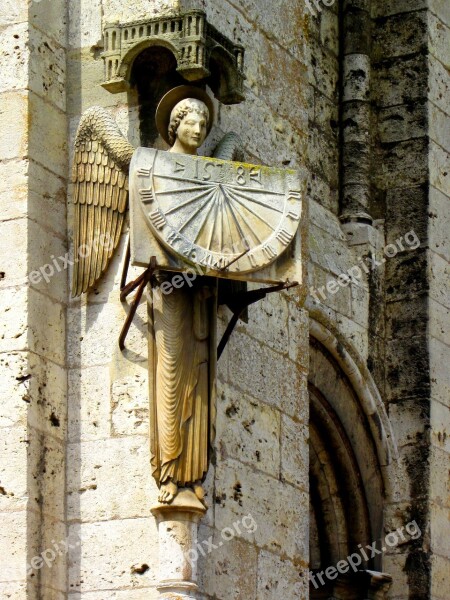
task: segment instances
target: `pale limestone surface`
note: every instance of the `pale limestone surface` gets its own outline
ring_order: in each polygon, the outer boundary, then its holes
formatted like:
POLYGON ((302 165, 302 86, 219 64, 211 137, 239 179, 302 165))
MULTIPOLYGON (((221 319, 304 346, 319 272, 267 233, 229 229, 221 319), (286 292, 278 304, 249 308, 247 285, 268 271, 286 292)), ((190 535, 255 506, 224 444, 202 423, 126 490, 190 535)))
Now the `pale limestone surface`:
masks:
MULTIPOLYGON (((337 123, 338 40, 336 6, 323 10, 320 20, 311 17, 302 3, 158 1, 80 1, 44 0, 30 4, 24 0, 0 6, 0 199, 2 224, 0 297, 1 432, 0 489, 1 547, 9 562, 0 568, 0 596, 15 600, 38 597, 53 600, 156 600, 157 531, 149 509, 157 494, 149 472, 146 358, 146 308, 143 302, 122 357, 115 344, 127 310, 117 300, 125 237, 107 275, 83 301, 68 299, 66 271, 30 287, 23 284, 27 274, 67 250, 66 197, 69 147, 81 112, 95 103, 110 108, 133 145, 139 145, 137 110, 127 108, 127 95, 113 96, 99 86, 105 75, 98 55, 103 23, 116 19, 135 19, 178 8, 204 7, 212 24, 246 48, 246 104, 221 108, 212 135, 216 142, 225 131, 239 131, 249 160, 298 168, 306 150, 310 208, 310 287, 320 288, 356 264, 360 256, 378 246, 368 234, 369 242, 349 246, 337 215, 338 158, 337 123), (41 589, 24 583, 26 559, 39 554, 54 540, 65 540, 66 518, 73 541, 79 533, 82 545, 54 564, 42 573, 41 589)), ((393 259, 376 272, 389 289, 385 331, 373 331, 373 282, 367 277, 308 305, 314 318, 333 325, 343 346, 348 347, 360 361, 387 369, 376 380, 389 413, 399 451, 395 477, 383 466, 388 485, 385 512, 386 531, 393 530, 426 506, 430 508, 423 548, 431 547, 431 597, 446 599, 449 564, 448 486, 449 436, 448 321, 449 82, 448 69, 449 1, 430 0, 425 20, 425 1, 383 0, 373 5, 374 16, 389 19, 376 43, 376 53, 395 60, 375 64, 372 92, 380 107, 378 132, 382 143, 390 146, 373 172, 374 182, 386 196, 386 241, 392 242, 414 226, 427 250, 428 265, 413 255, 393 259), (431 285, 428 308, 430 344, 420 331, 421 264, 431 285), (429 92, 424 92, 427 64, 422 55, 402 56, 421 47, 423 31, 429 39, 429 92), (418 379, 428 366, 420 353, 429 348, 431 394, 418 379), (417 475, 429 459, 419 454, 430 435, 430 471, 423 480, 417 475), (373 348, 385 335, 385 356, 373 348), (424 185, 429 191, 428 204, 420 205, 424 185), (430 101, 425 116, 420 105, 427 93, 430 101), (430 493, 417 502, 418 486, 430 493), (421 138, 429 133, 430 150, 421 138), (416 216, 430 213, 424 224, 416 216)), ((271 296, 249 310, 249 324, 240 323, 219 365, 217 457, 206 483, 210 508, 201 528, 201 539, 220 541, 221 530, 252 514, 258 527, 254 533, 243 532, 200 561, 203 598, 237 599, 306 598, 308 495, 307 437, 308 317, 293 297, 271 296)), ((406 599, 411 581, 407 544, 383 556, 383 570, 393 575, 392 599, 406 599)), ((313 356, 310 380, 331 396, 346 391, 313 356)), ((345 423, 356 448, 363 434, 364 423, 345 423)), ((221 308, 222 321, 231 315, 221 308)), ((339 405, 345 422, 345 406, 339 405)))

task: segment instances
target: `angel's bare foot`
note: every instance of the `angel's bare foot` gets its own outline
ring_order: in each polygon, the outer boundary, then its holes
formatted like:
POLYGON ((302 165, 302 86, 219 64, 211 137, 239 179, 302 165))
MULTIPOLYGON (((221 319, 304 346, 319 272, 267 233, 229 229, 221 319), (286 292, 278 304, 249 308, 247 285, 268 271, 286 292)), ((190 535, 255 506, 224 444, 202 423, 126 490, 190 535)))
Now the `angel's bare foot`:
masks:
POLYGON ((168 504, 171 503, 177 494, 178 490, 178 486, 172 481, 170 480, 166 483, 162 484, 160 488, 160 492, 158 498, 159 502, 168 504))
POLYGON ((198 499, 203 503, 206 508, 207 504, 205 498, 205 492, 203 486, 202 486, 200 481, 198 481, 193 484, 193 490, 198 499))

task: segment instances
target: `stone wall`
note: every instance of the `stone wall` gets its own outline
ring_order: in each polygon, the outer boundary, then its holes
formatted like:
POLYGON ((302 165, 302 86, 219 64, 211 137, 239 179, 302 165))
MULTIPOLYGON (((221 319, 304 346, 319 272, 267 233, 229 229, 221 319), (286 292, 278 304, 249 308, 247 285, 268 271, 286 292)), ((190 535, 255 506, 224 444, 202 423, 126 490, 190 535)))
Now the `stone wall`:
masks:
MULTIPOLYGON (((207 500, 210 507, 200 529, 200 543, 210 540, 219 547, 223 531, 231 527, 235 534, 216 551, 199 558, 200 584, 205 598, 269 598, 306 596, 307 592, 308 531, 307 402, 307 315, 300 307, 299 291, 271 297, 249 309, 249 322, 238 326, 219 363, 219 376, 216 454, 207 481, 207 500)), ((122 355, 116 342, 127 311, 118 299, 118 287, 127 231, 108 273, 94 290, 81 299, 71 300, 68 311, 69 422, 67 515, 71 540, 81 539, 81 545, 70 553, 69 598, 99 600, 109 597, 139 600, 156 596, 158 554, 156 526, 150 510, 156 499, 156 487, 151 477, 148 447, 148 405, 145 301, 141 306, 122 355)), ((256 3, 211 3, 204 4, 210 22, 227 36, 246 47, 246 102, 240 106, 220 107, 211 137, 216 141, 227 131, 238 131, 243 143, 247 160, 265 164, 301 167, 308 122, 305 19, 300 6, 287 23, 279 23, 278 9, 268 2, 263 8, 256 3)), ((95 103, 110 108, 133 145, 140 144, 134 95, 111 95, 99 86, 105 76, 99 54, 103 23, 149 16, 147 3, 109 2, 71 3, 69 69, 69 115, 72 139, 82 111, 95 103)), ((173 3, 154 3, 150 12, 173 8, 173 3)), ((219 336, 232 313, 223 308, 219 336)))
POLYGON ((429 90, 428 118, 429 124, 429 211, 428 234, 429 238, 428 275, 430 280, 429 301, 430 395, 431 399, 430 418, 430 490, 429 501, 430 523, 431 579, 430 597, 434 600, 440 600, 448 596, 448 581, 450 569, 450 523, 449 519, 450 483, 449 471, 450 395, 450 381, 448 371, 448 322, 450 305, 448 224, 450 204, 450 111, 448 103, 450 88, 450 7, 447 3, 434 0, 430 3, 428 16, 429 72, 428 80, 429 90))
POLYGON ((1 271, 1 327, 0 360, 2 368, 2 388, 0 493, 2 565, 0 572, 0 597, 13 599, 46 597, 57 599, 65 597, 66 561, 63 555, 49 568, 42 562, 41 553, 53 546, 53 540, 65 540, 65 458, 67 381, 65 367, 65 312, 67 301, 67 271, 56 272, 51 259, 66 254, 67 127, 65 110, 66 92, 66 7, 63 1, 44 0, 40 3, 22 1, 2 3, 0 14, 0 89, 2 141, 0 147, 0 191, 2 234, 0 243, 1 271), (47 283, 38 269, 45 264, 47 283), (29 569, 34 558, 35 569, 29 569))
MULTIPOLYGON (((308 382, 327 398, 347 436, 370 508, 371 542, 415 519, 423 535, 384 552, 374 567, 393 575, 390 598, 445 600, 449 567, 448 476, 449 381, 446 363, 449 299, 448 284, 449 44, 450 15, 447 0, 356 0, 324 4, 312 14, 302 2, 171 0, 70 0, 21 1, 0 8, 0 192, 2 231, 0 242, 1 335, 0 360, 5 372, 0 421, 0 540, 7 568, 0 570, 0 596, 13 599, 138 600, 156 598, 158 551, 156 525, 150 511, 157 492, 150 473, 148 438, 147 320, 145 300, 141 305, 122 354, 116 344, 128 307, 119 301, 119 283, 129 227, 107 273, 94 289, 80 299, 69 298, 66 269, 57 269, 53 259, 64 255, 73 238, 71 197, 65 198, 71 149, 81 113, 94 104, 110 109, 123 132, 136 147, 140 142, 137 92, 113 95, 103 89, 102 24, 197 8, 207 11, 208 20, 230 39, 245 46, 246 103, 219 108, 210 140, 215 143, 228 130, 240 133, 247 161, 299 168, 307 184, 309 227, 308 315, 302 307, 303 291, 273 295, 249 309, 249 323, 239 323, 219 363, 216 450, 207 481, 209 511, 200 528, 199 570, 203 597, 218 600, 300 598, 308 597, 308 382), (27 564, 58 543, 70 543, 70 550, 28 571, 27 564), (413 230, 419 243, 400 248, 397 241, 413 230), (364 208, 373 224, 355 220, 355 206, 364 208), (362 275, 349 282, 341 277, 357 265, 362 275), (387 243, 398 248, 392 258, 382 254, 387 243), (43 266, 47 276, 26 277, 43 266), (312 363, 308 359, 308 335, 312 336, 312 363), (368 257, 384 258, 383 264, 367 263, 368 257), (343 397, 353 404, 346 411, 343 397)), ((231 314, 223 307, 219 314, 219 336, 231 314)), ((352 514, 354 498, 345 496, 348 514, 352 514)), ((141 271, 130 269, 129 279, 141 271)))

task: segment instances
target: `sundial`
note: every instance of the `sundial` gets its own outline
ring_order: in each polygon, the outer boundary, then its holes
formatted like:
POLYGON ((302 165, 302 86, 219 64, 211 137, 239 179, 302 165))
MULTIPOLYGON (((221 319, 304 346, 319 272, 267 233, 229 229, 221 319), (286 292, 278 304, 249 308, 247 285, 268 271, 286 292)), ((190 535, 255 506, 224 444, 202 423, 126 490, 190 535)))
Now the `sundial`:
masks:
MULTIPOLYGON (((297 171, 203 157, 175 154, 148 148, 137 148, 130 165, 132 221, 144 221, 149 234, 161 244, 160 254, 157 258, 158 265, 170 270, 180 270, 190 265, 202 267, 206 274, 239 279, 252 279, 251 274, 264 270, 277 260, 291 245, 298 228, 302 212, 302 200, 297 171)), ((146 258, 139 260, 142 254, 138 237, 135 232, 132 242, 132 254, 135 264, 145 264, 150 252, 146 241, 146 258)), ((268 279, 281 280, 276 276, 268 279)), ((139 231, 143 233, 142 222, 139 231)))

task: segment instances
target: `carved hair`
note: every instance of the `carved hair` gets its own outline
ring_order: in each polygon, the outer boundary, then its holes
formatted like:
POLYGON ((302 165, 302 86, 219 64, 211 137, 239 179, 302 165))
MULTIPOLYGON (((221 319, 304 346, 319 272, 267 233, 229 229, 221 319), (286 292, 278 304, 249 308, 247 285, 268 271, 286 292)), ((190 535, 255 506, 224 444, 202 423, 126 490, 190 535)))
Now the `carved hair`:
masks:
POLYGON ((208 127, 210 117, 208 107, 201 101, 196 99, 188 98, 176 104, 171 113, 168 131, 169 140, 172 147, 176 140, 176 135, 179 125, 186 115, 192 112, 195 112, 205 117, 208 127))

